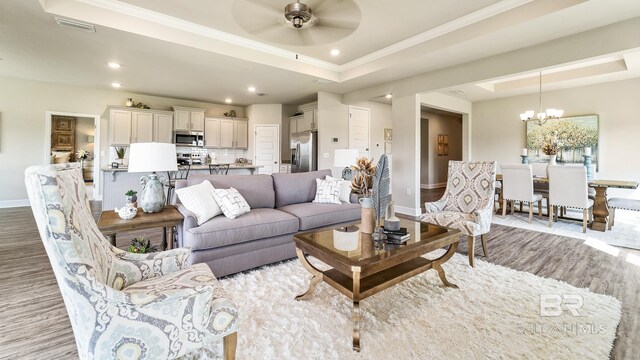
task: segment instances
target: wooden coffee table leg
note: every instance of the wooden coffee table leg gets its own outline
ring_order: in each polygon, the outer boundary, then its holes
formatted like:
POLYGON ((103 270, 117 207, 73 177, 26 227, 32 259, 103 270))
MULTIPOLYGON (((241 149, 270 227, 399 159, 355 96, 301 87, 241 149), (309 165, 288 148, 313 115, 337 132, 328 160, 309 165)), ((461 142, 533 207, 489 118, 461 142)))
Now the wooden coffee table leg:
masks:
POLYGON ((308 290, 304 293, 295 297, 296 300, 303 300, 309 297, 313 292, 318 283, 322 281, 323 277, 323 273, 318 269, 311 264, 309 262, 306 256, 303 251, 296 247, 296 252, 299 259, 304 268, 308 271, 313 275, 308 290))
POLYGON ((112 235, 107 235, 107 238, 110 244, 115 247, 116 245, 116 234, 110 234, 112 235))
POLYGON ((361 312, 359 304, 360 296, 360 267, 352 267, 353 277, 353 327, 352 346, 354 351, 359 352, 360 350, 360 332, 361 312))
POLYGON ((458 286, 454 284, 449 282, 446 277, 444 270, 441 265, 447 261, 453 256, 456 251, 458 246, 458 242, 454 242, 456 243, 451 244, 448 249, 446 253, 432 262, 432 267, 437 271, 439 276, 441 280, 445 286, 454 288, 458 288, 458 286))

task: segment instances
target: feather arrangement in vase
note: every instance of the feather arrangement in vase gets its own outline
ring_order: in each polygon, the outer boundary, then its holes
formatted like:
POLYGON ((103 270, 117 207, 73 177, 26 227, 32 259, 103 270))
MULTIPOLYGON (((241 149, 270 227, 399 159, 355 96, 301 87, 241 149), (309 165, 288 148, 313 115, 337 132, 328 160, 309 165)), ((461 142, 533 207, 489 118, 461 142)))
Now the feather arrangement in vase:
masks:
POLYGON ((389 199, 389 192, 390 180, 389 175, 388 160, 387 156, 383 154, 378 161, 373 178, 372 191, 372 197, 375 217, 378 225, 384 217, 389 199))

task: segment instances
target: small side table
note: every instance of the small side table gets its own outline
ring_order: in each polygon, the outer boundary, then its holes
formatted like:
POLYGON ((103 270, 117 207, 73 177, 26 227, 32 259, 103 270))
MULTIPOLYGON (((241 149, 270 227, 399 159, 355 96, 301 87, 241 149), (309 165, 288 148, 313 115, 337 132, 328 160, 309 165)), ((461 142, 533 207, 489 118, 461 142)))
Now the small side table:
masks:
POLYGON ((162 245, 164 250, 173 249, 173 244, 174 232, 173 227, 181 223, 184 218, 174 205, 166 205, 162 211, 157 213, 145 213, 140 207, 136 216, 130 220, 121 219, 115 211, 111 210, 102 212, 98 221, 98 227, 103 234, 107 237, 112 246, 116 246, 116 234, 121 232, 152 228, 163 227, 163 241, 162 245), (167 242, 166 228, 170 227, 170 241, 167 242))

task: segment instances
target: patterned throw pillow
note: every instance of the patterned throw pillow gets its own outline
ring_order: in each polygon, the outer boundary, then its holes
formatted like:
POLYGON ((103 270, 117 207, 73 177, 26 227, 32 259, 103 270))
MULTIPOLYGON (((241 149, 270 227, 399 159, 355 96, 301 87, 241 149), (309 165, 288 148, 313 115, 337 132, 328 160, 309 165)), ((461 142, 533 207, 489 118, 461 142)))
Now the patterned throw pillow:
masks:
POLYGON ((246 200, 242 196, 235 188, 232 187, 228 189, 213 189, 212 193, 214 198, 219 205, 222 211, 226 217, 230 219, 234 219, 239 216, 247 213, 251 210, 246 200))
POLYGON ((332 177, 328 175, 324 178, 327 180, 336 180, 341 182, 340 199, 341 202, 346 203, 350 203, 350 195, 352 190, 351 186, 351 182, 343 179, 338 179, 332 177))
POLYGON ((341 180, 333 179, 335 180, 326 180, 316 179, 317 188, 315 198, 312 202, 316 203, 341 204, 340 198, 341 188, 341 180))
POLYGON ((213 186, 207 179, 200 184, 174 190, 176 193, 180 201, 184 206, 184 207, 195 215, 198 225, 200 225, 212 218, 222 213, 222 212, 212 194, 213 186))

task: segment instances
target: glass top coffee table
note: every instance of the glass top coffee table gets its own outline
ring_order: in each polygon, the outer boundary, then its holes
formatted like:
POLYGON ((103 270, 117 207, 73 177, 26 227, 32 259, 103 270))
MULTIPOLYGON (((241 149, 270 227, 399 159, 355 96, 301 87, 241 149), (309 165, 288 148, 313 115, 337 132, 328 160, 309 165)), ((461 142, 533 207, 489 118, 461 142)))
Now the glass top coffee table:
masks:
POLYGON ((370 234, 355 232, 352 237, 344 233, 336 232, 337 228, 299 233, 294 236, 297 255, 303 266, 313 275, 307 292, 296 297, 297 300, 304 300, 310 296, 319 282, 324 281, 348 297, 353 300, 353 350, 360 351, 360 323, 361 317, 359 302, 366 298, 414 276, 430 269, 436 270, 445 286, 457 288, 455 284, 449 283, 441 265, 451 258, 457 249, 460 231, 416 221, 401 219, 401 226, 406 227, 411 239, 402 245, 382 244, 375 242, 370 234), (332 268, 323 271, 315 267, 308 261, 307 256, 313 256, 332 268), (437 259, 429 260, 421 256, 444 247, 448 247, 447 251, 437 259))

